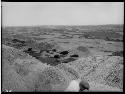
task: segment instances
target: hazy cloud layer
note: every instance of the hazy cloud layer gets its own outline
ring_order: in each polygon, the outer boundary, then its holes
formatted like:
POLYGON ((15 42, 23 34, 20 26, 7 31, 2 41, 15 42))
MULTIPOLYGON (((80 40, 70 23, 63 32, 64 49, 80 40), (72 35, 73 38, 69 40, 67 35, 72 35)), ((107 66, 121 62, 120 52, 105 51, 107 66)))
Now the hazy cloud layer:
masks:
POLYGON ((2 3, 2 24, 5 25, 12 25, 17 26, 24 25, 87 25, 106 24, 123 24, 124 13, 124 3, 120 2, 100 2, 96 3, 90 2, 69 2, 71 3, 64 2, 58 3, 60 2, 41 2, 31 3, 27 2, 23 3, 24 2, 16 3, 18 2, 4 3, 6 2, 2 3))

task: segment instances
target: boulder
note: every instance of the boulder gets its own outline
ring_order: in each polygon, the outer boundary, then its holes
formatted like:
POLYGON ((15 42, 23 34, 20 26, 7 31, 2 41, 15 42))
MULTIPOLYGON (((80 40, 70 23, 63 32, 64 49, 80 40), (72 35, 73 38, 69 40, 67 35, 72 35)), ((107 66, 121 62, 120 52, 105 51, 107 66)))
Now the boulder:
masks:
POLYGON ((83 81, 83 79, 79 84, 80 90, 78 91, 84 91, 85 89, 89 90, 90 87, 88 82, 87 81, 83 81))
POLYGON ((75 55, 70 55, 70 57, 79 57, 79 55, 73 54, 75 55))
POLYGON ((79 82, 76 80, 72 80, 69 84, 69 85, 66 89, 65 91, 68 92, 78 92, 79 90, 79 82))
POLYGON ((54 55, 54 58, 60 58, 60 56, 58 55, 54 55))
POLYGON ((66 55, 70 52, 66 51, 63 51, 59 53, 62 55, 66 55))
POLYGON ((52 49, 53 53, 54 52, 58 51, 56 49, 52 49))

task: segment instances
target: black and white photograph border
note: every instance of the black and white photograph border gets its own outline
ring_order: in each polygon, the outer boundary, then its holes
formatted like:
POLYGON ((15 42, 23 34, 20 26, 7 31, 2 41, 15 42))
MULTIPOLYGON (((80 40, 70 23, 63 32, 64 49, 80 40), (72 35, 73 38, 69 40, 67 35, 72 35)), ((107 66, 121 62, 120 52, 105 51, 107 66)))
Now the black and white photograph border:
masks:
POLYGON ((124 12, 124 2, 1 2, 1 52, 1 92, 123 92, 123 52, 124 12))

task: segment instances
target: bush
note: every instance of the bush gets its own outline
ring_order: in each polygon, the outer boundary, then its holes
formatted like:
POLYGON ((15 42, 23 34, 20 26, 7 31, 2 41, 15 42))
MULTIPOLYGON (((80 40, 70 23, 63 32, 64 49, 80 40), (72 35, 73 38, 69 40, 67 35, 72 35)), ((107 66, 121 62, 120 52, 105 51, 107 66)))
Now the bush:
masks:
POLYGON ((12 42, 14 46, 14 47, 19 48, 25 46, 30 47, 34 50, 39 52, 40 51, 38 47, 40 46, 38 45, 37 40, 36 42, 33 38, 29 37, 26 36, 21 34, 16 34, 18 35, 14 35, 13 38, 12 42))
POLYGON ((115 56, 122 56, 123 58, 123 51, 116 51, 118 52, 113 52, 112 55, 115 56))
POLYGON ((3 43, 7 45, 15 48, 20 49, 25 46, 33 47, 37 46, 36 40, 35 42, 33 39, 29 38, 25 37, 27 36, 24 37, 23 35, 19 34, 15 35, 14 35, 10 38, 4 37, 3 39, 3 43))
POLYGON ((77 49, 78 51, 85 52, 89 52, 88 48, 81 46, 80 45, 77 49))
POLYGON ((38 44, 38 48, 39 48, 41 52, 50 50, 55 46, 51 44, 46 42, 42 42, 38 44))
POLYGON ((60 56, 58 55, 54 55, 54 58, 60 58, 60 56))
POLYGON ((56 52, 56 49, 52 49, 53 52, 56 52))
POLYGON ((70 52, 66 51, 62 51, 63 52, 59 52, 61 53, 59 54, 66 55, 70 52))

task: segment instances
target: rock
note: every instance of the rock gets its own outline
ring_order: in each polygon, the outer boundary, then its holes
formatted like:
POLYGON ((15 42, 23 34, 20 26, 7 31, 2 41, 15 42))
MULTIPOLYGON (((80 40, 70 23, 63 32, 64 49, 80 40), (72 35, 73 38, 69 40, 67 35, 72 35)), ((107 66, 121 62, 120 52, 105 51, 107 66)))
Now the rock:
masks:
POLYGON ((106 85, 94 82, 94 81, 90 82, 89 83, 90 87, 89 92, 98 92, 96 91, 101 92, 108 92, 108 91, 112 92, 116 91, 114 92, 121 92, 123 91, 115 87, 113 87, 106 85))
POLYGON ((41 54, 36 52, 37 51, 33 51, 32 48, 28 48, 28 49, 23 52, 25 52, 32 56, 36 58, 39 58, 41 54))
POLYGON ((46 50, 47 53, 51 52, 49 51, 51 50, 46 50))
POLYGON ((68 58, 63 60, 62 59, 62 63, 66 63, 71 62, 77 60, 73 58, 68 58))
POLYGON ((80 90, 78 91, 84 91, 85 89, 89 90, 90 87, 88 82, 87 81, 83 81, 83 79, 79 84, 80 90))
POLYGON ((72 80, 69 84, 68 88, 64 91, 68 92, 78 92, 79 90, 79 82, 76 80, 72 80))
POLYGON ((70 52, 66 51, 62 51, 63 52, 59 52, 61 53, 59 54, 66 55, 70 52))
POLYGON ((80 46, 76 49, 80 51, 89 53, 89 49, 88 48, 83 46, 80 46))
POLYGON ((58 55, 54 55, 54 58, 60 58, 60 56, 58 55))
POLYGON ((28 48, 27 52, 28 50, 28 52, 32 51, 32 48, 28 48))
POLYGON ((113 52, 112 55, 115 56, 119 56, 123 57, 123 51, 115 51, 117 52, 113 52))
POLYGON ((70 57, 79 57, 79 55, 73 54, 75 55, 70 55, 70 57))
POLYGON ((56 49, 52 49, 53 52, 56 52, 56 49))

